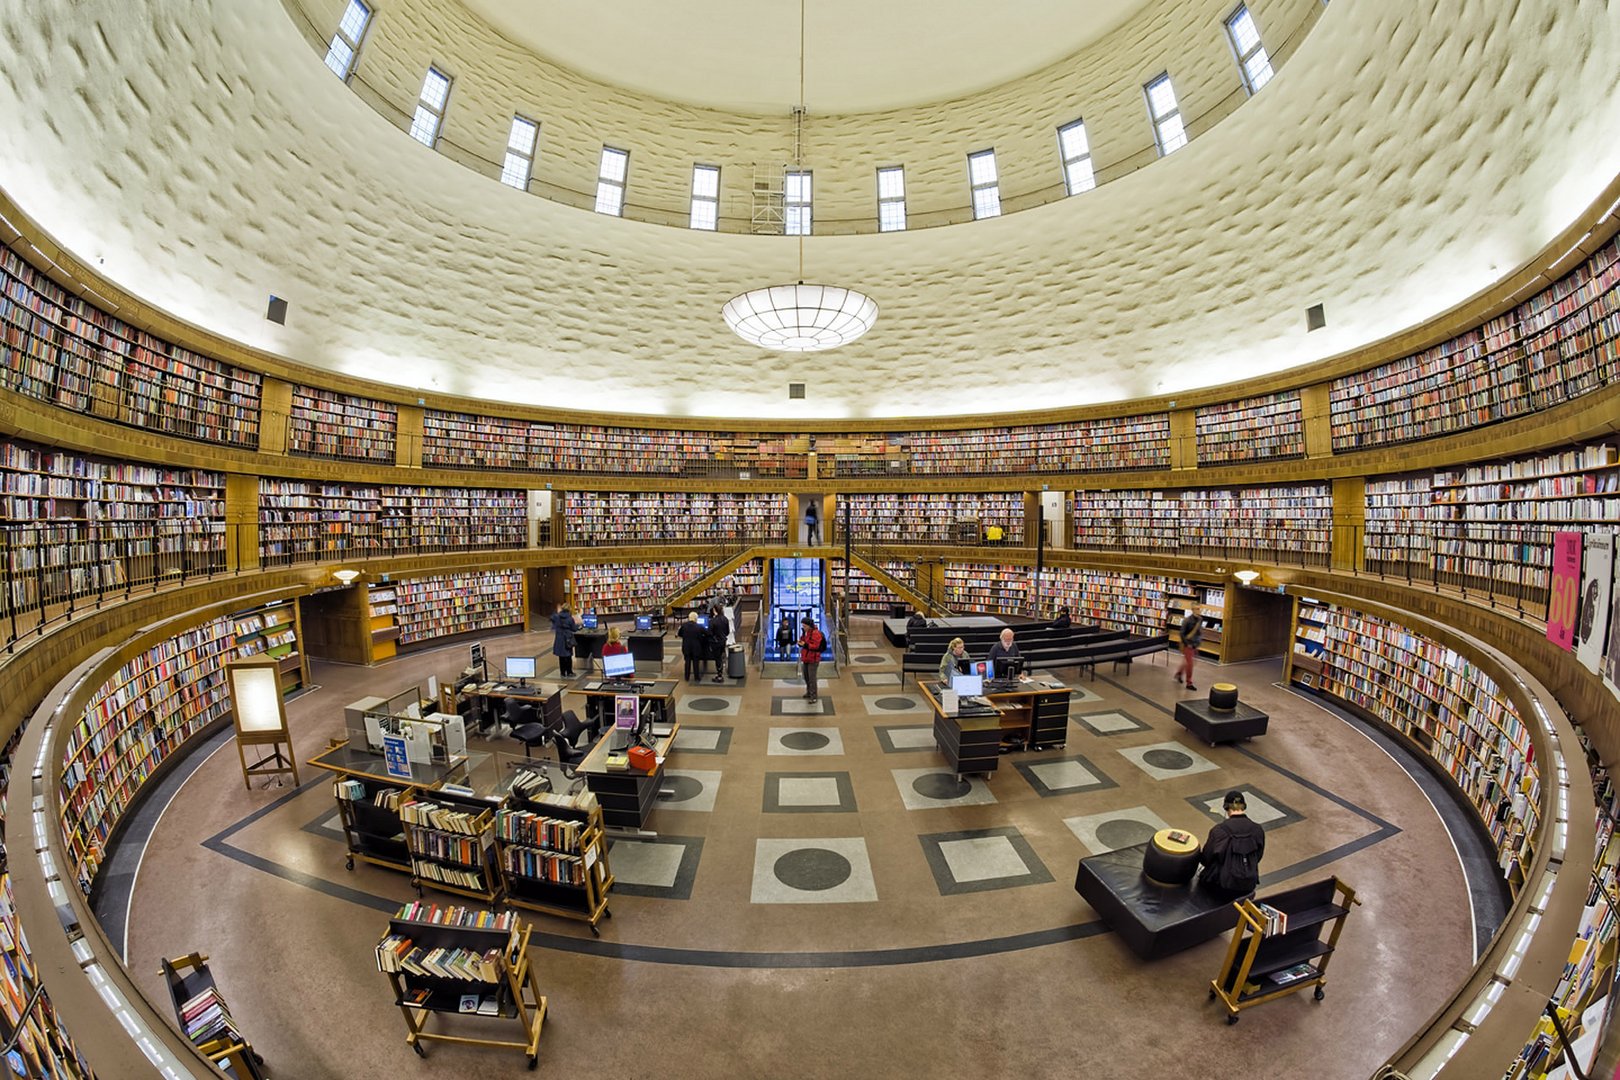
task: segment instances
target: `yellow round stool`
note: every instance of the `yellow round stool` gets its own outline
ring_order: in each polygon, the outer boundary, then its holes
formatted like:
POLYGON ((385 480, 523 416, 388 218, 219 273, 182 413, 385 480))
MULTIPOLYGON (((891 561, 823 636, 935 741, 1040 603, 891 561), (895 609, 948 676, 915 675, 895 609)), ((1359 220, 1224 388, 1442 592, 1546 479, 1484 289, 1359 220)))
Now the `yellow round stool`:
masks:
POLYGON ((1201 845, 1193 835, 1183 830, 1163 829, 1155 833, 1144 854, 1143 874, 1151 883, 1166 887, 1182 886, 1191 881, 1197 869, 1201 845))
POLYGON ((1238 700, 1238 687, 1234 684, 1222 682, 1213 684, 1209 696, 1210 709, 1224 712, 1234 710, 1238 700))

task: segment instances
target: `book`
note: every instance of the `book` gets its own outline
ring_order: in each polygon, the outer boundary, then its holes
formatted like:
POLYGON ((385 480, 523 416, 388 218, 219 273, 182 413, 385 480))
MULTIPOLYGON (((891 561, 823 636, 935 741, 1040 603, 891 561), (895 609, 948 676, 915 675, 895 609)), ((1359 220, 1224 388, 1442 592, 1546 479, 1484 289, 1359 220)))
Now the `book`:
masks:
POLYGON ((499 1015, 499 1003, 497 997, 490 996, 482 999, 477 1006, 477 1011, 478 1015, 491 1016, 499 1015))
POLYGON ((480 1007, 480 996, 476 994, 465 994, 460 997, 459 1007, 459 1011, 463 1013, 474 1013, 478 1011, 480 1007))
POLYGON ((1301 963, 1272 974, 1268 977, 1279 986, 1289 985, 1294 982, 1313 977, 1317 974, 1316 969, 1309 963, 1301 963))

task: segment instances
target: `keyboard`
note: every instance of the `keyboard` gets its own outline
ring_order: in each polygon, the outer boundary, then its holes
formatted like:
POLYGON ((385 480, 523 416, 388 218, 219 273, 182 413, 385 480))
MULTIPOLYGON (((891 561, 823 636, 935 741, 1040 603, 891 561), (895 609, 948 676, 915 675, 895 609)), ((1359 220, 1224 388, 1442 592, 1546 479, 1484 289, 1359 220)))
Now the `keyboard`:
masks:
POLYGON ((1016 678, 1005 680, 985 680, 984 687, 987 692, 1006 692, 1015 691, 1020 688, 1020 682, 1016 678))
POLYGON ((604 681, 599 684, 599 689, 605 691, 646 691, 652 688, 652 683, 604 681))

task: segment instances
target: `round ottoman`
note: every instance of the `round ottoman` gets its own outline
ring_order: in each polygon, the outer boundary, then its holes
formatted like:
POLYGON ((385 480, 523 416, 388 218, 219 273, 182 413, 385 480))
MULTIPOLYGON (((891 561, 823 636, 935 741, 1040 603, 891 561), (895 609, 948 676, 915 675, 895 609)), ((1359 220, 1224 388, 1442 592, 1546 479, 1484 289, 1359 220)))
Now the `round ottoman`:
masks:
POLYGON ((1233 711, 1238 701, 1238 689, 1235 684, 1227 683, 1217 683, 1212 686, 1209 696, 1209 704, 1211 709, 1221 711, 1233 711))
POLYGON ((1143 874, 1151 883, 1168 887, 1182 886, 1191 881, 1197 869, 1201 846, 1193 835, 1182 830, 1162 829, 1155 833, 1144 855, 1143 874))

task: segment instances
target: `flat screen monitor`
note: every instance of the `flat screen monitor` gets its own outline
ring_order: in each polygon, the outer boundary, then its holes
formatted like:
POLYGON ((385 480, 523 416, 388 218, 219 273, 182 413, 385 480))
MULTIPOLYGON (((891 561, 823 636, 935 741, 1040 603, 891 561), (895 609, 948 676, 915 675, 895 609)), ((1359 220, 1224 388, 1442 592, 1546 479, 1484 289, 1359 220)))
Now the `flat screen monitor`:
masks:
POLYGON ((951 687, 960 697, 972 697, 981 696, 983 692, 983 679, 981 675, 975 674, 963 675, 959 674, 952 677, 951 687))
POLYGON ((598 615, 594 612, 589 612, 582 615, 581 628, 588 630, 595 630, 599 628, 599 624, 598 615))
POLYGON ((507 656, 504 662, 504 672, 506 677, 520 679, 533 678, 536 674, 536 657, 507 656))
POLYGON ((1023 657, 1014 656, 1012 657, 1001 657, 994 660, 995 677, 999 679, 1012 679, 1019 675, 1023 668, 1023 657))
POLYGON ((968 673, 978 676, 984 679, 990 679, 994 678, 994 669, 991 661, 971 661, 967 669, 968 673))
POLYGON ((604 676, 609 679, 632 679, 635 671, 633 654, 626 652, 602 656, 604 676))
POLYGON ((649 631, 652 627, 652 616, 647 614, 636 616, 635 623, 635 629, 638 631, 649 631))
POLYGON ((710 624, 710 620, 708 615, 699 615, 696 621, 700 628, 707 630, 710 624))

